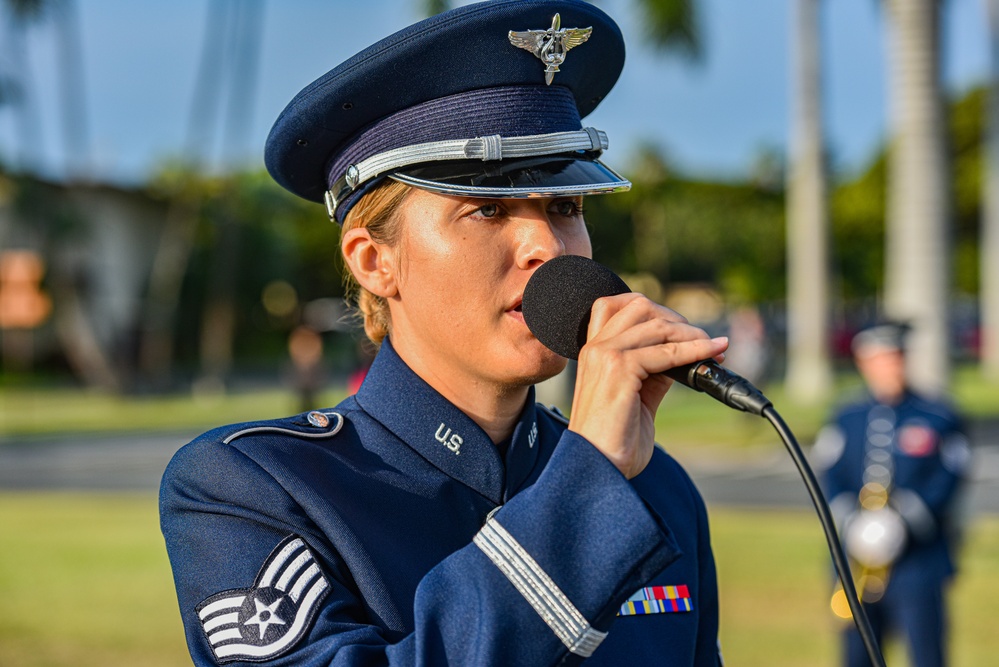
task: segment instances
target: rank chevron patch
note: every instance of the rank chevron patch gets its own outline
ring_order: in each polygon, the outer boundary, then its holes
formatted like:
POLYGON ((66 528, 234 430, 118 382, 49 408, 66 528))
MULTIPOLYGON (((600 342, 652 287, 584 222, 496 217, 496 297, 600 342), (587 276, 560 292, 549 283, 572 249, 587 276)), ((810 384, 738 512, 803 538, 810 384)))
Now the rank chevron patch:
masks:
POLYGON ((622 616, 685 612, 692 611, 693 605, 688 587, 684 584, 674 586, 655 586, 642 588, 630 597, 622 606, 617 615, 622 616))
POLYGON ((206 636, 219 664, 238 660, 261 661, 278 656, 296 643, 309 627, 321 602, 328 593, 329 585, 309 549, 301 538, 291 535, 277 545, 262 566, 252 588, 225 591, 212 596, 199 604, 196 610, 206 636))

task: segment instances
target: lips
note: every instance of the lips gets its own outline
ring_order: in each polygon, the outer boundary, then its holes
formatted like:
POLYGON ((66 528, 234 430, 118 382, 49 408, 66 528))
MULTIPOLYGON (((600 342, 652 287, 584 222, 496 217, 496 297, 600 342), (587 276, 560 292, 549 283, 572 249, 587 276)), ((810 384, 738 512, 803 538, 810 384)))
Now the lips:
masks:
POLYGON ((507 314, 523 322, 522 303, 522 298, 518 297, 516 300, 506 311, 507 314))

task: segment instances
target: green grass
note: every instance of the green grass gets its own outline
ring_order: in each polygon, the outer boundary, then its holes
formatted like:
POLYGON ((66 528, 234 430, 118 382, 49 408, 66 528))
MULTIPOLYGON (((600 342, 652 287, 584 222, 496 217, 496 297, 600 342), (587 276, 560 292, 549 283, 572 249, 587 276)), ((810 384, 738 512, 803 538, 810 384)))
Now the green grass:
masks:
MULTIPOLYGON (((23 667, 147 665, 152 667, 189 664, 166 555, 158 528, 156 501, 152 495, 103 495, 50 493, 0 494, 0 666, 23 667)), ((712 508, 713 541, 719 568, 722 616, 721 638, 727 664, 765 667, 836 666, 838 625, 828 608, 830 590, 828 556, 817 520, 812 513, 800 511, 758 511, 712 508)), ((953 592, 953 664, 959 667, 992 664, 999 649, 999 635, 993 629, 999 614, 999 518, 983 518, 971 524, 962 560, 962 573, 953 592)), ((900 650, 889 650, 889 664, 899 665, 900 650)))
MULTIPOLYGON (((727 664, 774 667, 832 667, 839 664, 839 632, 843 624, 830 611, 831 579, 830 557, 817 519, 812 511, 753 511, 715 508, 711 510, 714 549, 718 565, 721 596, 721 640, 727 664)), ((955 667, 994 664, 999 647, 999 635, 995 631, 995 622, 999 615, 999 517, 979 518, 970 525, 951 599, 951 654, 955 667)), ((892 641, 884 648, 888 665, 906 665, 903 647, 892 641)))
POLYGON ((158 527, 156 499, 152 496, 57 494, 0 494, 0 616, 0 666, 17 667, 147 665, 151 667, 189 664, 168 561, 158 527))

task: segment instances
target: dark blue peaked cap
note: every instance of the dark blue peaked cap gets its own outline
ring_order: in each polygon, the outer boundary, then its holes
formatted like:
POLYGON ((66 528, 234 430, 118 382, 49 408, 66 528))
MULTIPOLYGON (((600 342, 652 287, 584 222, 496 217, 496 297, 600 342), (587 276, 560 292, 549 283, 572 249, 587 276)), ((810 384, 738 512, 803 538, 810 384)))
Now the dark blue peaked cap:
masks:
POLYGON ((607 145, 606 135, 579 122, 603 100, 618 78, 624 63, 624 43, 618 26, 601 10, 580 0, 500 0, 464 6, 421 21, 372 45, 310 84, 291 101, 275 122, 266 144, 265 163, 278 184, 306 199, 326 203, 331 215, 340 222, 356 199, 387 176, 414 186, 447 193, 487 197, 520 197, 599 193, 626 189, 631 185, 596 159, 607 145), (515 43, 511 31, 528 34, 528 43, 545 30, 569 31, 569 50, 554 73, 528 45, 515 43), (573 39, 573 29, 593 28, 584 39, 573 39))
POLYGON ((852 350, 855 354, 867 350, 878 348, 905 351, 907 344, 907 338, 912 329, 911 323, 901 321, 883 321, 862 330, 855 335, 851 343, 852 350))

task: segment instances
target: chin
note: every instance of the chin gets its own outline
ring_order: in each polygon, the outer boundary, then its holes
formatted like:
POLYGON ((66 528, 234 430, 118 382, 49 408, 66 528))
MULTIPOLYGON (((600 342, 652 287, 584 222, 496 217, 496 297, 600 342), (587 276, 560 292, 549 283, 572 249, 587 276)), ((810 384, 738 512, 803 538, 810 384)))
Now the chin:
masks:
MULTIPOLYGON (((545 348, 542 354, 531 355, 533 358, 530 363, 524 363, 520 369, 520 384, 531 385, 547 380, 559 374, 566 368, 568 360, 545 348)), ((526 362, 526 356, 522 359, 526 362)))

